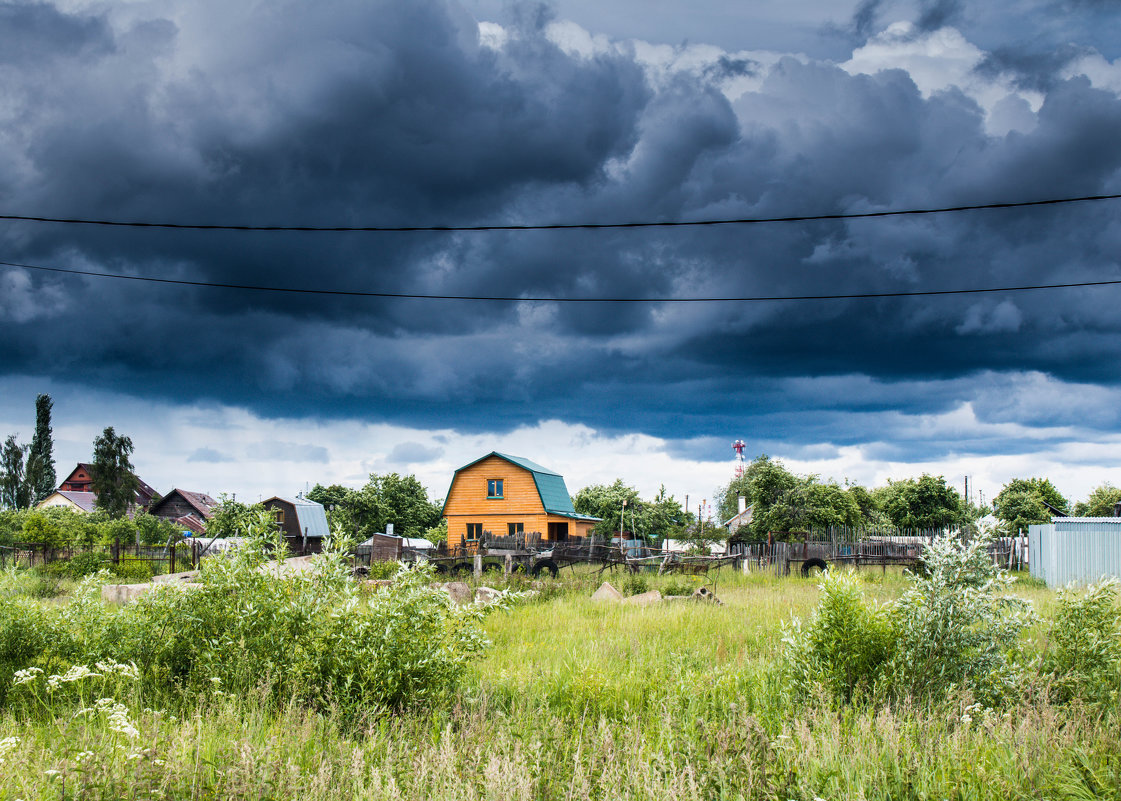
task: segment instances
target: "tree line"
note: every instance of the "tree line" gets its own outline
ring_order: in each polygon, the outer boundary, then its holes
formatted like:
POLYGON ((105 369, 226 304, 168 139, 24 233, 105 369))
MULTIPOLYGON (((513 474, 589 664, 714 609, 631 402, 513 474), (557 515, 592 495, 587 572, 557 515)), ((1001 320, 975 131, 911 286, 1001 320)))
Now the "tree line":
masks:
POLYGON ((1027 531, 1028 525, 1051 522, 1052 510, 1076 516, 1112 516, 1115 504, 1121 501, 1121 490, 1106 482, 1094 490, 1086 501, 1071 504, 1047 478, 1012 478, 993 499, 992 507, 972 503, 947 484, 944 477, 924 474, 917 478, 890 480, 886 485, 869 489, 857 484, 822 481, 818 475, 797 475, 788 470, 783 463, 764 454, 752 461, 741 475, 716 492, 718 514, 723 522, 736 515, 740 496, 752 507, 752 520, 748 527, 749 537, 760 540, 773 536, 783 539, 802 533, 834 527, 867 528, 887 527, 911 530, 970 528, 978 531, 981 520, 991 512, 998 522, 990 533, 1008 536, 1027 531))

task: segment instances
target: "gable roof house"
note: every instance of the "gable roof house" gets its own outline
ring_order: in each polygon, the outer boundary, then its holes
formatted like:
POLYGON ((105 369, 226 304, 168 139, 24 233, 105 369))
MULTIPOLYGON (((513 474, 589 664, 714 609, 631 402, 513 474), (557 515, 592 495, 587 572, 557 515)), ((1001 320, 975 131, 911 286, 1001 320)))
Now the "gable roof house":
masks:
POLYGON ((41 501, 35 508, 62 507, 85 513, 95 511, 97 494, 91 492, 64 490, 56 490, 41 501))
MULTIPOLYGON (((90 463, 78 463, 74 470, 59 484, 58 491, 75 492, 80 492, 93 494, 91 473, 92 469, 90 463)), ((153 488, 137 476, 138 486, 135 499, 135 505, 143 509, 148 509, 154 499, 159 498, 159 493, 153 488)))
POLYGON ((295 554, 318 553, 322 552, 322 539, 331 535, 323 505, 305 498, 289 498, 274 496, 261 503, 265 508, 273 511, 278 525, 287 540, 290 550, 295 554))
POLYGON ((451 546, 461 544, 471 547, 481 539, 484 531, 496 536, 514 536, 519 534, 540 533, 543 540, 554 542, 588 536, 599 518, 576 513, 562 475, 522 457, 492 452, 456 470, 446 497, 442 514, 448 523, 448 541, 451 546))
POLYGON ((196 533, 205 533, 206 523, 213 515, 213 511, 218 505, 217 501, 205 493, 187 491, 175 488, 161 499, 150 506, 149 511, 151 515, 172 521, 178 527, 188 529, 196 533))

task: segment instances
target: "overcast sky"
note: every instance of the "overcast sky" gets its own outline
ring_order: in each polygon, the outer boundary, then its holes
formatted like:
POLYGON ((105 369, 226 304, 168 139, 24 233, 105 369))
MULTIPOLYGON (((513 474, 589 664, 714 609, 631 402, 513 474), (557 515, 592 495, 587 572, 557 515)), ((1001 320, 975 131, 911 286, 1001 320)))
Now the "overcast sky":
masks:
MULTIPOLYGON (((731 477, 734 438, 799 470, 873 485, 930 471, 994 494, 1011 476, 1047 475, 1072 499, 1121 476, 1121 286, 931 297, 673 304, 665 298, 791 296, 904 292, 1121 280, 1121 200, 1100 202, 937 215, 713 227, 416 233, 220 232, 0 221, 0 261, 51 268, 201 282, 322 290, 531 298, 640 298, 627 304, 400 299, 261 292, 122 280, 0 266, 0 432, 32 436, 36 393, 54 396, 58 471, 90 457, 92 439, 108 424, 134 439, 137 473, 163 493, 175 487, 256 498, 336 481, 359 487, 370 471, 414 472, 441 498, 455 468, 495 449, 525 456, 565 473, 570 491, 619 476, 649 496, 661 485, 695 505, 731 477)), ((1121 4, 1107 0, 758 1, 509 3, 504 0, 226 3, 217 0, 60 3, 0 3, 0 214, 184 223, 299 226, 461 226, 798 216, 967 205, 1121 193, 1121 4)))

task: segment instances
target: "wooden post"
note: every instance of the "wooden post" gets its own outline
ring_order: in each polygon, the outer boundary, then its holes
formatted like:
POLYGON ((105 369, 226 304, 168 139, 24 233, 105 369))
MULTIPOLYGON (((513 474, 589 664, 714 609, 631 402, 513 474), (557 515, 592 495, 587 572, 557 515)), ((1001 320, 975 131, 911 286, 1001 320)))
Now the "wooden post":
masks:
POLYGON ((175 554, 176 546, 174 542, 171 542, 169 548, 169 565, 168 570, 170 575, 175 573, 175 554))
POLYGON ((504 559, 504 575, 509 576, 512 571, 513 563, 513 557, 511 554, 507 554, 504 559))
POLYGON ((112 561, 115 566, 119 566, 120 560, 120 540, 118 536, 113 543, 111 549, 111 553, 112 561))
POLYGON ((479 553, 475 553, 473 560, 473 572, 476 579, 481 578, 482 574, 482 555, 479 553))

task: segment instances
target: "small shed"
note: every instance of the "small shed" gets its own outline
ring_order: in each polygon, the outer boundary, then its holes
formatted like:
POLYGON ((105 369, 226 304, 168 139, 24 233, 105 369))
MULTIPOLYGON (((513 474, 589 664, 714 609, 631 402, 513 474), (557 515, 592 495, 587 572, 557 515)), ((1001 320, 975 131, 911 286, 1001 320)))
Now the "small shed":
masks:
POLYGON ((274 512, 278 527, 282 530, 291 550, 296 553, 318 553, 322 551, 322 539, 331 535, 323 505, 302 497, 290 498, 275 496, 265 500, 262 504, 265 508, 274 512))
POLYGON ((1054 517, 1050 524, 1037 524, 1029 526, 1028 551, 1031 576, 1044 580, 1050 587, 1059 587, 1071 582, 1088 583, 1110 576, 1121 578, 1121 517, 1054 517))

